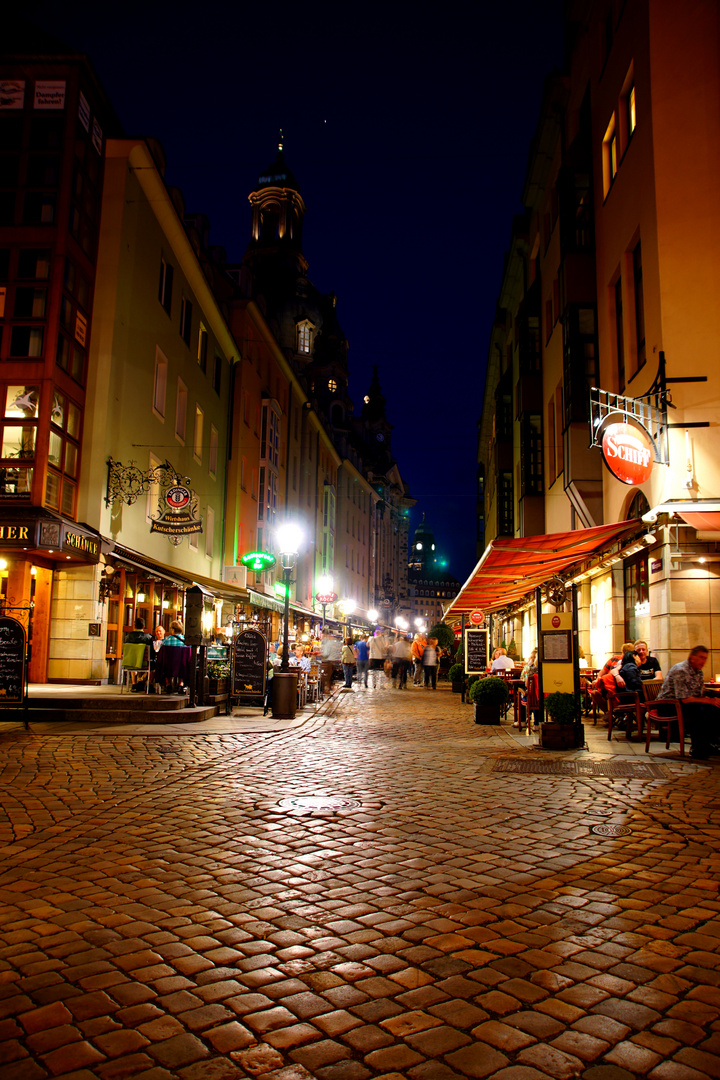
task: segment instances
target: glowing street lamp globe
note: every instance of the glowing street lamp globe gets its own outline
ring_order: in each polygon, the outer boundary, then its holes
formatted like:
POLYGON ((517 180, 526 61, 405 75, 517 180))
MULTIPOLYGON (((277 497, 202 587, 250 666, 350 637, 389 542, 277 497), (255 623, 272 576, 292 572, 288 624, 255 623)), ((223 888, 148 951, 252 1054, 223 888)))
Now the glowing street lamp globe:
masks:
POLYGON ((331 575, 322 575, 317 579, 316 586, 316 591, 320 594, 329 594, 333 592, 334 581, 331 575))
POLYGON ((297 556, 302 545, 304 536, 302 529, 297 525, 291 522, 286 522, 276 529, 276 543, 281 556, 297 556))
POLYGON ((375 609, 371 609, 367 611, 368 619, 372 622, 376 622, 378 618, 378 611, 375 609))

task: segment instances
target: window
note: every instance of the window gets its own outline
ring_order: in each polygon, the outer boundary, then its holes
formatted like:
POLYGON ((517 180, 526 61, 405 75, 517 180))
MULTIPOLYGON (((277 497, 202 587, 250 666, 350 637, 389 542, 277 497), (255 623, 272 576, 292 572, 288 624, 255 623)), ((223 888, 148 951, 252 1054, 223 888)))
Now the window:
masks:
POLYGON ((621 392, 625 389, 625 365, 623 319, 622 278, 619 276, 614 286, 615 331, 618 391, 621 392))
POLYGON ((626 98, 626 118, 628 139, 631 138, 637 125, 635 84, 632 84, 628 90, 626 98))
POLYGON ((203 434, 204 412, 196 402, 195 413, 195 420, 193 446, 193 453, 196 460, 200 463, 202 460, 203 434))
POLYGON ((641 243, 639 240, 632 253, 634 290, 636 344, 637 354, 636 371, 645 365, 646 359, 644 302, 641 243))
POLYGON ((56 390, 53 395, 48 455, 48 466, 44 504, 70 517, 74 517, 76 506, 77 480, 79 472, 79 452, 81 421, 81 412, 80 408, 56 390))
POLYGON ((211 476, 215 477, 217 473, 218 453, 218 443, 219 435, 218 430, 215 426, 211 424, 209 448, 209 472, 211 476))
POLYGON ((206 373, 207 361, 208 339, 208 333, 202 321, 199 328, 197 358, 198 364, 203 372, 206 373))
POLYGON ((184 295, 181 300, 180 327, 180 334, 184 341, 189 345, 190 341, 192 320, 192 304, 184 295))
POLYGON ((280 437, 280 414, 276 403, 264 401, 262 409, 261 440, 260 458, 267 460, 272 467, 277 469, 279 461, 280 437))
POLYGON ((36 327, 14 326, 11 333, 10 352, 11 357, 26 358, 41 357, 43 353, 44 331, 43 327, 36 327))
POLYGON ((553 484, 557 474, 556 467, 555 420, 555 408, 554 399, 551 399, 547 407, 548 465, 548 473, 549 487, 553 484))
POLYGON ((215 391, 219 396, 221 391, 222 371, 222 357, 215 353, 213 365, 213 380, 212 378, 214 392, 215 391))
POLYGON ((244 456, 241 458, 240 479, 240 485, 242 490, 247 491, 247 460, 244 456))
POLYGON ((31 287, 17 287, 15 292, 14 317, 24 319, 44 318, 46 312, 47 290, 43 288, 31 287))
POLYGON ((50 251, 46 249, 26 249, 19 252, 17 278, 25 280, 30 279, 48 280, 50 273, 50 251))
POLYGON ((179 377, 177 383, 176 413, 175 424, 175 434, 179 441, 184 445, 186 434, 187 402, 187 388, 179 377))
POLYGON ((165 259, 161 257, 158 299, 169 316, 171 312, 172 298, 173 268, 171 264, 167 263, 165 259))
POLYGON ((612 117, 605 134, 603 141, 602 155, 603 171, 603 192, 606 197, 617 174, 618 162, 618 148, 615 113, 612 117))
POLYGON ((214 510, 208 505, 206 508, 205 535, 205 554, 207 558, 213 559, 214 535, 214 529, 215 519, 214 510))
POLYGON ((154 385, 153 398, 153 410, 160 419, 164 420, 165 416, 167 377, 167 370, 168 364, 167 359, 158 347, 156 348, 155 359, 154 385))
POLYGON ((563 388, 561 382, 557 387, 555 393, 555 413, 556 435, 556 463, 557 475, 562 474, 564 467, 563 425, 564 408, 563 410, 563 388))
POLYGON ((297 329, 297 352, 307 354, 311 353, 314 325, 307 320, 298 324, 297 329))
POLYGON ((0 388, 0 402, 4 423, 0 423, 0 456, 5 461, 0 468, 0 498, 27 498, 32 488, 36 439, 36 429, 39 401, 39 387, 27 385, 9 385, 5 388, 0 388))
POLYGON ((338 390, 338 382, 334 379, 330 379, 328 382, 328 388, 332 394, 338 390))

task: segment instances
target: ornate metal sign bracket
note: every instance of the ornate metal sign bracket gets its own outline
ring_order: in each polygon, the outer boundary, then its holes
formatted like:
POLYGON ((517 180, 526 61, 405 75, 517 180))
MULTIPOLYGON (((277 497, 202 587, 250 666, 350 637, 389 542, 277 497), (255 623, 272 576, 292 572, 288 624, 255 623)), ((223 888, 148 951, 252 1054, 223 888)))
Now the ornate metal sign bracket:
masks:
POLYGON ((127 467, 110 457, 108 461, 108 476, 106 498, 106 507, 117 501, 132 505, 153 486, 169 486, 173 484, 188 484, 191 478, 180 475, 168 460, 148 471, 141 470, 132 459, 127 467))

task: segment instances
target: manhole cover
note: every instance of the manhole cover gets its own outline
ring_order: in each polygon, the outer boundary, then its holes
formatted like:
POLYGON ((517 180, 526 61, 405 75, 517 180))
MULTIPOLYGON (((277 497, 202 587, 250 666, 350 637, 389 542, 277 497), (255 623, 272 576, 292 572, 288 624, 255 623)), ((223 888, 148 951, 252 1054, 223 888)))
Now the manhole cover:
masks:
POLYGON ((565 776, 598 776, 639 779, 666 779, 668 774, 661 766, 651 763, 620 760, 603 761, 573 760, 539 760, 526 758, 498 759, 493 766, 493 772, 500 772, 565 776))
POLYGON ((357 808, 362 804, 355 800, 339 797, 312 796, 294 797, 279 800, 278 806, 288 809, 313 810, 337 810, 357 808))
POLYGON ((593 826, 591 830, 594 834, 611 837, 627 835, 631 833, 631 829, 622 825, 605 823, 601 823, 593 826))

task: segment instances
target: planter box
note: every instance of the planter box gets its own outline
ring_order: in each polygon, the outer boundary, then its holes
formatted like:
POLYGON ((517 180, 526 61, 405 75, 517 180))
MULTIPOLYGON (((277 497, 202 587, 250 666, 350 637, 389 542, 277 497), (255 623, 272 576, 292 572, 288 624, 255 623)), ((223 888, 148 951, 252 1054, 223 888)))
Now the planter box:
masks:
POLYGON ((474 721, 476 724, 491 725, 500 725, 501 708, 497 706, 485 706, 474 703, 474 721))
POLYGON ((452 693, 462 693, 462 681, 451 682, 452 693))
POLYGON ((562 724, 545 721, 540 727, 540 743, 543 748, 548 749, 561 750, 580 749, 585 745, 584 724, 562 724))
POLYGON ((228 690, 229 678, 222 678, 220 679, 209 679, 209 688, 208 692, 213 695, 227 693, 228 690))

